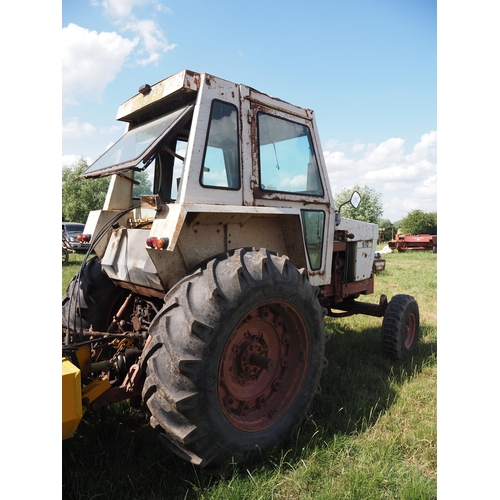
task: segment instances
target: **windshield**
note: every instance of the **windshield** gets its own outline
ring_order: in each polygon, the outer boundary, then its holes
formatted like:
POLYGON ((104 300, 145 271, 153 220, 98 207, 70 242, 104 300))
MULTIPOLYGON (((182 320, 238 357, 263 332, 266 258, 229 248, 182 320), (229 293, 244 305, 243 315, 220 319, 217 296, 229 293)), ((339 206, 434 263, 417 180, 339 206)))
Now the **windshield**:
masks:
POLYGON ((84 224, 63 224, 62 227, 63 232, 64 230, 68 232, 82 232, 84 228, 84 224))
POLYGON ((129 131, 123 136, 95 162, 83 173, 81 177, 87 177, 111 175, 119 171, 129 170, 136 167, 142 160, 145 164, 156 151, 159 144, 166 135, 171 131, 177 130, 178 127, 183 125, 187 119, 191 116, 194 105, 190 104, 159 118, 137 127, 129 131))

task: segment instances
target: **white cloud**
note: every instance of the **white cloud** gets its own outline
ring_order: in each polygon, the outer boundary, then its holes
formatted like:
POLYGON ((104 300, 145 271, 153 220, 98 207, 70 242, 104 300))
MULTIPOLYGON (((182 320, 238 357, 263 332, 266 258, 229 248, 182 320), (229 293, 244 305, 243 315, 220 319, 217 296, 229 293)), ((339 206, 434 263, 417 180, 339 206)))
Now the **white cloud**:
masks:
POLYGON ((165 12, 169 14, 172 14, 172 10, 168 7, 158 2, 155 6, 155 10, 158 12, 165 12))
POLYGON ((98 98, 106 86, 115 79, 123 64, 138 43, 138 38, 131 40, 122 37, 115 32, 104 32, 98 33, 70 23, 63 31, 62 35, 63 57, 62 55, 63 99, 64 104, 76 104, 79 97, 98 98))
POLYGON ((418 170, 415 165, 409 165, 402 162, 398 164, 390 164, 388 167, 370 171, 363 174, 363 179, 368 182, 374 181, 377 182, 389 182, 393 183, 396 181, 406 181, 414 179, 418 176, 418 170))
POLYGON ((99 133, 103 135, 109 135, 118 133, 125 134, 128 128, 128 123, 124 123, 126 124, 120 124, 114 125, 107 127, 100 127, 99 129, 99 133))
POLYGON ((331 152, 329 151, 324 151, 323 153, 328 171, 349 170, 356 167, 356 163, 355 160, 348 158, 344 152, 339 151, 335 151, 331 152))
POLYGON ((87 122, 81 124, 78 119, 75 118, 68 121, 62 125, 62 138, 78 138, 91 136, 97 129, 91 124, 87 122))
POLYGON ((358 141, 356 141, 351 148, 351 151, 354 152, 358 152, 363 151, 366 147, 366 145, 358 141))
POLYGON ((437 194, 437 175, 432 175, 425 180, 421 185, 415 188, 415 195, 424 198, 435 198, 437 194))
POLYGON ((128 18, 132 16, 132 11, 149 5, 153 5, 153 12, 171 14, 172 10, 168 7, 157 0, 101 0, 103 1, 95 0, 91 0, 91 4, 94 6, 103 8, 106 14, 116 19, 128 18))
MULTIPOLYGON (((73 154, 69 155, 63 155, 62 158, 62 167, 68 166, 73 164, 79 161, 81 157, 81 156, 76 155, 73 154)), ((88 157, 83 159, 90 165, 93 161, 88 157)))
POLYGON ((384 207, 384 217, 394 221, 399 220, 416 208, 426 212, 437 211, 437 166, 436 162, 437 140, 436 130, 423 135, 410 154, 404 155, 405 140, 398 138, 391 138, 377 145, 369 144, 363 148, 359 140, 352 144, 341 144, 333 140, 326 142, 330 149, 323 152, 333 193, 337 193, 356 184, 369 187, 381 193, 384 207), (364 151, 363 157, 356 159, 349 155, 364 151))
POLYGON ((152 3, 157 3, 153 0, 105 0, 101 2, 102 6, 107 13, 115 17, 126 17, 131 15, 132 10, 136 7, 140 7, 152 3))
POLYGON ((171 13, 170 9, 157 0, 91 0, 92 6, 102 8, 107 18, 111 21, 118 32, 132 32, 132 39, 121 36, 115 31, 98 33, 76 25, 72 23, 63 29, 63 58, 63 105, 77 104, 84 98, 99 100, 102 92, 115 78, 127 60, 141 67, 150 64, 157 65, 163 53, 173 49, 177 45, 169 43, 162 29, 154 19, 138 20, 135 12, 140 11, 144 13, 147 6, 149 15, 156 17, 164 13, 171 13), (135 61, 131 58, 135 54, 135 61))
POLYGON ((399 138, 392 138, 383 142, 365 155, 364 161, 374 167, 387 165, 389 163, 399 162, 403 157, 404 147, 404 140, 399 138))
POLYGON ((292 178, 284 178, 279 184, 279 188, 285 190, 285 191, 290 190, 307 190, 307 175, 298 175, 292 178))
POLYGON ((329 139, 331 140, 328 140, 324 147, 326 150, 330 150, 335 149, 339 147, 339 143, 338 141, 334 139, 329 139))
POLYGON ((415 162, 426 158, 430 156, 436 156, 437 135, 437 131, 432 131, 428 133, 423 135, 420 142, 414 147, 412 154, 407 157, 409 162, 415 162))
POLYGON ((166 52, 176 47, 176 44, 169 44, 165 36, 159 26, 152 20, 135 20, 127 23, 126 22, 123 28, 126 31, 131 31, 139 36, 141 43, 138 52, 140 55, 146 53, 146 57, 141 58, 137 60, 138 64, 142 66, 152 63, 158 64, 162 52, 166 52))

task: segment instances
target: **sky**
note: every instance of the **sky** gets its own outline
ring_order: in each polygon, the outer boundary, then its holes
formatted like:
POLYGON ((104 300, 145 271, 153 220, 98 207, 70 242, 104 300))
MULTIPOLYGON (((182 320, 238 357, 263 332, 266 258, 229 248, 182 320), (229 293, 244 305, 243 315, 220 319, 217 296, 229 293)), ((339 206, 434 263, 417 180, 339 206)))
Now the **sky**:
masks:
POLYGON ((380 193, 383 206, 383 218, 396 222, 415 209, 437 212, 437 9, 435 0, 337 0, 308 2, 256 0, 245 5, 234 1, 190 2, 174 0, 62 0, 62 165, 68 165, 83 157, 89 162, 94 161, 124 133, 124 125, 115 120, 118 106, 136 93, 142 83, 153 84, 183 69, 210 73, 230 81, 245 84, 294 104, 314 110, 333 194, 355 185, 366 186, 380 193))

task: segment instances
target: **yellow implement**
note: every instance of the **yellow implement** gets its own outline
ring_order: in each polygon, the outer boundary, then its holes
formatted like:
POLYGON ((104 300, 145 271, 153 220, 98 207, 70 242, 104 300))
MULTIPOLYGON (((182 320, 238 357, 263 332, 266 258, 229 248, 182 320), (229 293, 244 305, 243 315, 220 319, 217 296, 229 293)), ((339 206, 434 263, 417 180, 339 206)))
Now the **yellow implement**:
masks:
POLYGON ((96 399, 110 387, 110 383, 108 379, 96 379, 82 389, 81 376, 81 370, 67 358, 63 357, 62 360, 62 440, 67 439, 73 436, 89 404, 96 399))
POLYGON ((65 439, 72 437, 76 430, 80 422, 84 412, 82 408, 82 400, 81 379, 80 370, 66 358, 62 358, 62 438, 65 439))

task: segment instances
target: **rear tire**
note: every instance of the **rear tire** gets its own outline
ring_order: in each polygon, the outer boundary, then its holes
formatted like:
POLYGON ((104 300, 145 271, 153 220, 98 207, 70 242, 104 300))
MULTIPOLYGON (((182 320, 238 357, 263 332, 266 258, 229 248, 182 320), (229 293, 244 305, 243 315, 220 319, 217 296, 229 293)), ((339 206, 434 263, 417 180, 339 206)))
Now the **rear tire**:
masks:
POLYGON ((76 275, 69 284, 62 302, 62 326, 73 331, 79 331, 91 327, 96 331, 105 332, 111 323, 127 292, 123 289, 116 286, 103 271, 97 257, 93 257, 87 263, 79 279, 76 275))
POLYGON ((304 419, 315 394, 319 392, 319 381, 324 364, 324 345, 326 338, 323 321, 324 311, 318 303, 316 289, 309 284, 306 272, 297 270, 286 257, 279 257, 265 250, 240 249, 217 257, 178 283, 165 297, 165 305, 149 327, 152 340, 145 350, 143 364, 147 374, 142 395, 152 413, 151 425, 162 430, 165 444, 173 452, 199 466, 223 467, 232 460, 239 462, 279 444, 293 433, 304 419))
POLYGON ((392 298, 387 307, 382 324, 382 349, 385 355, 394 359, 402 359, 410 355, 413 351, 418 343, 419 331, 419 310, 418 305, 414 298, 408 295, 397 295, 392 298))

